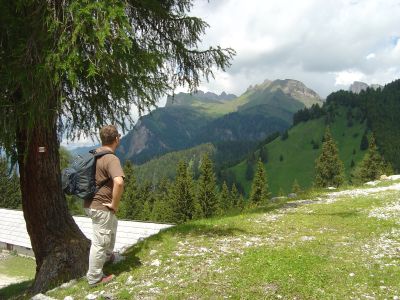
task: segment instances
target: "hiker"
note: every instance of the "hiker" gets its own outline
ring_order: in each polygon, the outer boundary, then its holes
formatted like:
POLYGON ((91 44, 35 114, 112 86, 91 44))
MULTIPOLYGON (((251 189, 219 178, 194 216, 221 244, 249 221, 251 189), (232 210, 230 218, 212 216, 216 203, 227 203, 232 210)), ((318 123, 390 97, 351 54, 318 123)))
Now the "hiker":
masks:
POLYGON ((112 262, 115 257, 113 253, 115 242, 118 222, 115 214, 118 209, 124 186, 124 173, 118 157, 113 154, 120 143, 120 135, 117 129, 114 125, 107 125, 100 129, 100 137, 102 146, 96 150, 96 154, 103 151, 111 151, 112 153, 106 154, 98 158, 96 162, 96 173, 95 175, 96 185, 99 189, 95 194, 93 199, 85 200, 84 204, 85 212, 92 220, 93 231, 89 259, 89 266, 87 274, 87 280, 90 285, 95 285, 101 283, 106 283, 112 280, 114 275, 105 276, 102 270, 104 265, 108 261, 112 262))

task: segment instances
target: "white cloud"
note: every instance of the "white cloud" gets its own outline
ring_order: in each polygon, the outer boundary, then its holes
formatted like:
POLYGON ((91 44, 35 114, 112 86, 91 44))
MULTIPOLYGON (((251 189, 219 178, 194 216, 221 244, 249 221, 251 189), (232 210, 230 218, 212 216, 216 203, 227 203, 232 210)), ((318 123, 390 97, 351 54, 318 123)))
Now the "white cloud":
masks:
POLYGON ((190 14, 201 18, 211 25, 203 36, 202 49, 211 46, 232 47, 238 52, 232 63, 232 67, 225 73, 216 70, 215 78, 201 84, 200 89, 217 93, 224 91, 228 93, 242 94, 248 86, 263 82, 266 79, 283 79, 290 78, 300 80, 323 97, 340 88, 346 89, 355 80, 360 80, 369 84, 374 83, 384 84, 400 78, 400 0, 302 0, 298 1, 288 0, 196 0, 190 14))
POLYGON ((349 85, 355 81, 362 81, 363 78, 365 78, 365 75, 362 73, 358 71, 350 70, 345 70, 347 71, 343 71, 335 73, 336 78, 335 79, 335 85, 349 85))
POLYGON ((362 1, 346 0, 304 0, 300 1, 284 0, 253 0, 249 1, 235 0, 212 0, 208 1, 196 1, 192 14, 201 17, 211 25, 202 41, 204 46, 217 45, 224 47, 232 47, 238 52, 228 72, 229 76, 218 76, 208 84, 201 85, 215 92, 220 92, 232 86, 233 89, 228 91, 240 94, 251 84, 259 83, 266 79, 277 79, 292 78, 307 82, 307 85, 325 97, 331 92, 337 89, 338 85, 350 84, 353 78, 365 80, 370 83, 377 79, 381 84, 400 77, 399 69, 393 70, 398 64, 400 57, 400 45, 398 37, 400 36, 400 4, 398 0, 366 0, 362 1))

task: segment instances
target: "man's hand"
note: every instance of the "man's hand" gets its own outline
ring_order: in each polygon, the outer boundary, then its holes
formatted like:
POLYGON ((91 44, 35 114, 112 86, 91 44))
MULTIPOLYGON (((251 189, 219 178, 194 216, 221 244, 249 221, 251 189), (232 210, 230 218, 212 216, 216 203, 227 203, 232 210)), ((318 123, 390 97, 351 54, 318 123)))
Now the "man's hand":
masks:
POLYGON ((121 198, 124 186, 124 178, 119 176, 113 178, 113 185, 112 198, 112 202, 110 203, 103 203, 103 205, 107 207, 114 213, 116 213, 118 210, 120 199, 121 198))

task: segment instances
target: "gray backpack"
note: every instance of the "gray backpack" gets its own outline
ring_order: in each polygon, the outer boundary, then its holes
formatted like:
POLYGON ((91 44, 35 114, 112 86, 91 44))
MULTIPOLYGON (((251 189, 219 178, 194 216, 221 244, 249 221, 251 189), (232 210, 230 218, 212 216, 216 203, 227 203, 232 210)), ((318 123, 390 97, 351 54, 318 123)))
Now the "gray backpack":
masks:
MULTIPOLYGON (((85 154, 76 156, 70 166, 61 172, 62 180, 62 188, 65 194, 70 195, 75 195, 85 200, 92 199, 98 190, 96 186, 95 176, 96 170, 96 164, 97 158, 107 154, 113 154, 113 151, 102 151, 97 153, 94 149, 85 154)), ((107 182, 103 182, 100 186, 101 187, 107 182)))

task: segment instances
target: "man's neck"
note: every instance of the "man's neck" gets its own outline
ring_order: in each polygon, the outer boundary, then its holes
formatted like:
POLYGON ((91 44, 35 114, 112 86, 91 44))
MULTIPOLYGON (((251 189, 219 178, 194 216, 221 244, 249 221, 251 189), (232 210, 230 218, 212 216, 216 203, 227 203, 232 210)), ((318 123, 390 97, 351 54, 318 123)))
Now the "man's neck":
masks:
POLYGON ((116 146, 112 145, 104 145, 101 147, 107 150, 111 150, 109 151, 115 152, 116 148, 116 146))

